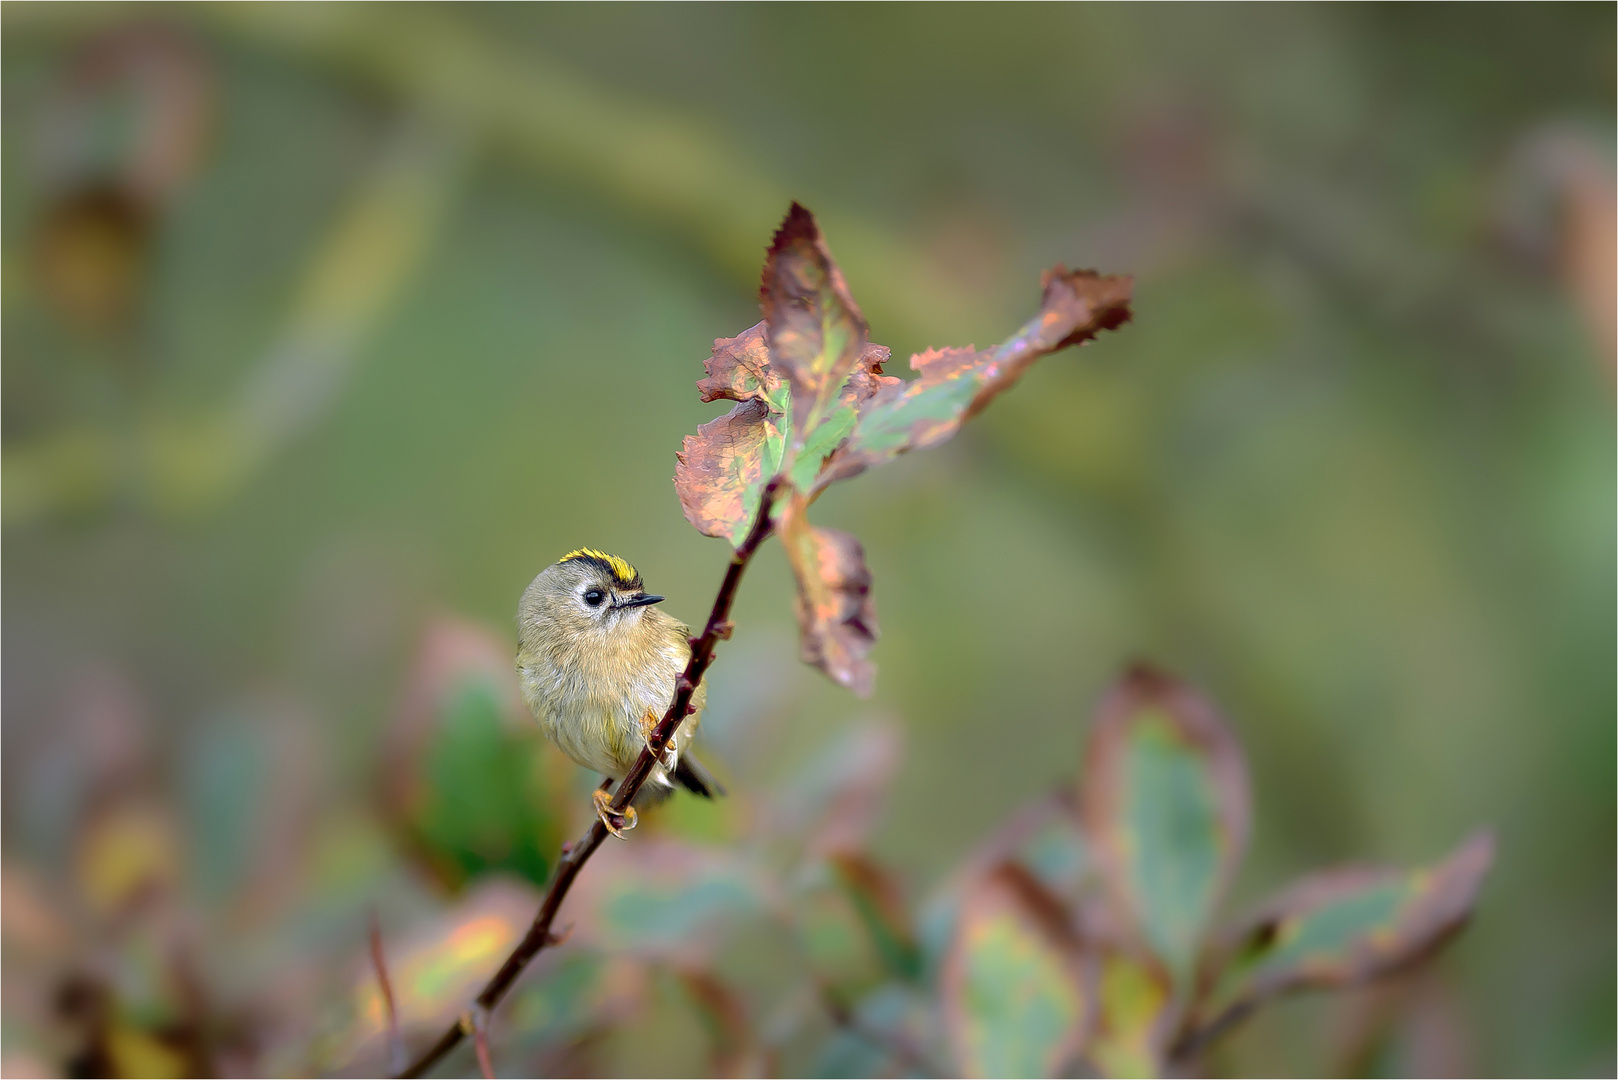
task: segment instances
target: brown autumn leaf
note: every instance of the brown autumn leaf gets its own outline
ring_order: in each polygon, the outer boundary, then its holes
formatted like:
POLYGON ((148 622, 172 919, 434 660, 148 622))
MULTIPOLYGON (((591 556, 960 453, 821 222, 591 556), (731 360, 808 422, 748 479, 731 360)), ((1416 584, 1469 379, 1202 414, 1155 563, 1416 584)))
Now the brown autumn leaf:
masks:
POLYGON ((781 377, 771 368, 766 325, 761 321, 735 337, 714 339, 711 356, 703 363, 708 376, 697 383, 703 403, 724 399, 741 402, 762 398, 778 413, 785 411, 784 399, 779 396, 782 386, 781 377))
POLYGON ((1250 812, 1246 766, 1239 746, 1210 703, 1182 682, 1143 665, 1129 670, 1103 700, 1091 732, 1080 783, 1081 812, 1096 863, 1117 914, 1136 940, 1157 956, 1182 983, 1189 980, 1210 921, 1239 864, 1247 838, 1250 812))
POLYGON ((796 611, 800 627, 802 659, 862 696, 871 692, 875 669, 867 657, 878 636, 869 569, 865 566, 863 549, 858 540, 848 533, 811 526, 806 517, 807 499, 796 491, 777 505, 777 528, 798 584, 796 611))
POLYGON ((813 483, 813 493, 910 450, 936 445, 951 437, 995 397, 1011 387, 1034 362, 1054 351, 1086 342, 1104 330, 1114 329, 1130 320, 1131 276, 1105 276, 1090 270, 1070 271, 1060 265, 1044 274, 1041 311, 1001 346, 981 352, 972 347, 931 350, 913 357, 910 364, 920 377, 910 382, 892 381, 858 407, 858 419, 845 443, 836 449, 813 483))
POLYGON ((789 382, 793 395, 792 427, 794 443, 801 446, 831 412, 847 379, 861 363, 868 341, 868 327, 824 241, 813 215, 795 201, 774 237, 766 261, 759 295, 774 371, 789 382))
POLYGON ((687 520, 702 534, 726 539, 739 547, 756 515, 762 489, 778 468, 785 441, 781 414, 773 412, 762 397, 740 401, 730 412, 698 427, 696 436, 686 436, 676 458, 675 486, 687 520))
MULTIPOLYGON (((703 534, 741 543, 755 515, 763 486, 778 472, 785 454, 793 391, 771 365, 766 326, 762 321, 736 337, 716 339, 705 367, 708 376, 696 383, 704 403, 724 399, 738 403, 730 412, 698 427, 696 436, 687 436, 677 456, 675 483, 686 518, 703 534)), ((891 353, 887 347, 867 342, 858 363, 841 388, 833 422, 822 424, 797 454, 805 485, 811 482, 827 456, 846 435, 855 407, 888 386, 902 381, 881 372, 891 353)))

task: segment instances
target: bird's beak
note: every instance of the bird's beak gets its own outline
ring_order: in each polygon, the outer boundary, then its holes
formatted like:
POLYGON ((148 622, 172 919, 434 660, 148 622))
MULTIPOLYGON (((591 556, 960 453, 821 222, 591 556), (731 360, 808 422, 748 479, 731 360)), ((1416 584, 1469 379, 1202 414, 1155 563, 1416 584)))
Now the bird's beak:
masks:
POLYGON ((630 608, 656 604, 664 601, 665 597, 652 594, 642 594, 615 604, 616 608, 630 608))

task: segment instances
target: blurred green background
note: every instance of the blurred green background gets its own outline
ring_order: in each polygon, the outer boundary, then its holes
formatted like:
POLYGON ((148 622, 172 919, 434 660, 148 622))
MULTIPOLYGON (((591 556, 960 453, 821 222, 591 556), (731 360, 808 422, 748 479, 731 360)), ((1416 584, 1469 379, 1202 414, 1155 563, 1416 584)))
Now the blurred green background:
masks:
MULTIPOLYGON (((3 9, 4 1002, 5 1072, 60 1073, 114 999, 114 1057, 162 1072, 174 1041, 140 1039, 210 1010, 216 1068, 302 1072, 327 999, 362 976, 366 905, 401 937, 498 867, 540 882, 591 781, 543 746, 503 697, 516 596, 542 566, 581 544, 625 555, 688 622, 703 617, 727 553, 684 523, 669 480, 680 438, 716 413, 693 390, 711 341, 753 324, 761 252, 791 198, 813 208, 878 341, 902 358, 931 345, 998 342, 1035 308, 1040 270, 1058 261, 1137 275, 1136 323, 1041 366, 951 444, 833 490, 816 518, 864 540, 883 628, 875 698, 858 702, 796 663, 790 573, 773 547, 755 564, 713 673, 706 755, 738 794, 717 809, 676 802, 653 832, 714 840, 742 834, 759 799, 843 728, 886 717, 905 745, 872 846, 919 896, 1022 801, 1073 775, 1092 703, 1125 661, 1145 656, 1193 680, 1219 702, 1249 753, 1256 795, 1254 850, 1230 909, 1323 862, 1434 860, 1477 823, 1497 829, 1500 857, 1473 925, 1439 964, 1431 1067, 1500 1075, 1609 1075, 1614 1067, 1614 10, 1612 6, 249 6, 162 8, 8 3, 3 9), (460 670, 486 671, 485 691, 440 701, 460 670)), ((1280 1075, 1313 1072, 1344 1007, 1302 999, 1241 1032, 1222 1069, 1280 1075)), ((657 1070, 627 1049, 597 1068, 657 1070)))

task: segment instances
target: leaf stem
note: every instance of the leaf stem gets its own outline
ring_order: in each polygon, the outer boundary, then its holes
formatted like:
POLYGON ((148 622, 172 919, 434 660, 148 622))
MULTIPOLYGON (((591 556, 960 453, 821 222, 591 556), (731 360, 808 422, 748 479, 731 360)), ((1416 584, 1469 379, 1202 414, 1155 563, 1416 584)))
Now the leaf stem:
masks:
MULTIPOLYGON (((744 573, 754 555, 772 531, 771 510, 784 479, 776 475, 763 488, 757 515, 741 545, 735 550, 701 635, 691 640, 691 655, 685 668, 676 681, 674 698, 626 777, 618 785, 610 810, 622 815, 646 781, 680 723, 689 715, 691 699, 712 661, 717 642, 730 636, 729 614, 744 573)), ((608 835, 605 825, 598 818, 581 839, 565 848, 539 909, 525 936, 474 1000, 477 1007, 491 1014, 524 969, 543 948, 560 940, 551 930, 556 914, 582 868, 608 835)), ((422 1077, 460 1043, 467 1032, 457 1021, 433 1045, 397 1074, 401 1078, 422 1077)))

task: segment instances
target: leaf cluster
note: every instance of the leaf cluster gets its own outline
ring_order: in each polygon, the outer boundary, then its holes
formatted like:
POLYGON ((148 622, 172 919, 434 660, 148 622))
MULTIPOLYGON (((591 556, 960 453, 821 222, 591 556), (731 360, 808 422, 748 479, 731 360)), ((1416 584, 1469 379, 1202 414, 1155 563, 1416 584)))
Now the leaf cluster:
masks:
POLYGON ((686 518, 701 532, 741 546, 767 491, 780 493, 768 508, 794 571, 803 657, 836 681, 862 694, 870 692, 875 670, 868 657, 878 633, 871 578, 859 540, 844 531, 810 525, 808 509, 826 488, 907 452, 944 443, 1043 356, 1083 342, 1130 319, 1131 278, 1056 267, 1045 274, 1039 312, 998 347, 929 349, 909 361, 917 377, 909 381, 883 373, 891 350, 870 341, 866 323, 810 212, 794 202, 768 250, 760 292, 763 320, 735 337, 716 340, 698 388, 704 401, 734 401, 731 411, 699 427, 678 452, 675 483, 686 518))

